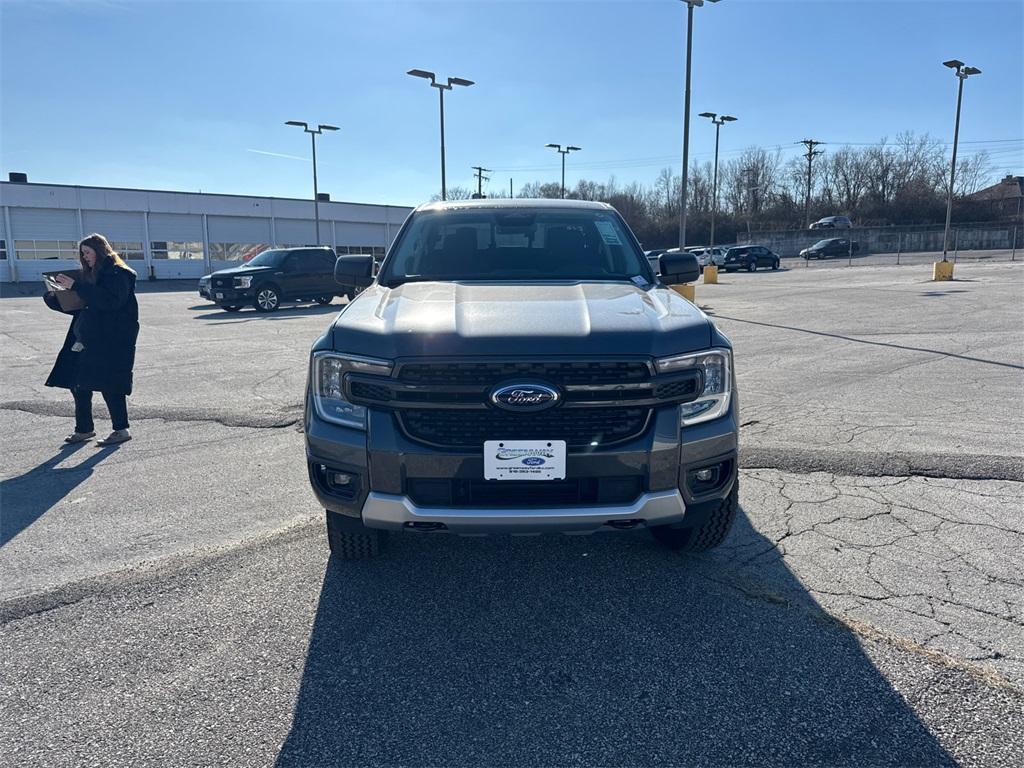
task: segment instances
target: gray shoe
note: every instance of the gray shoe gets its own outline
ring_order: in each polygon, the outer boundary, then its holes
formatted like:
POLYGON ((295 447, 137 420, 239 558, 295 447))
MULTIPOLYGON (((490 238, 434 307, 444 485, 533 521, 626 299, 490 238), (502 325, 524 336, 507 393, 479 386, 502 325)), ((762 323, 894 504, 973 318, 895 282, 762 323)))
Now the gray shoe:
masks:
POLYGON ((115 430, 112 432, 104 439, 97 441, 96 446, 107 446, 119 444, 133 439, 127 429, 123 429, 121 430, 115 430))
POLYGON ((68 444, 74 444, 87 441, 96 436, 94 430, 89 432, 76 432, 64 438, 64 442, 68 444))

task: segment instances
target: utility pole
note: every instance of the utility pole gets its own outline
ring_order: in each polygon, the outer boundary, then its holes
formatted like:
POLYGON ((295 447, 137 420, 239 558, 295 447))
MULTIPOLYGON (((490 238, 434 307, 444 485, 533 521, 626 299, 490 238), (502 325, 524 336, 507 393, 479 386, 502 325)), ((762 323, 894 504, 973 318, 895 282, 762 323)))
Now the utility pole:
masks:
POLYGON ((430 85, 438 90, 439 94, 440 120, 440 147, 441 181, 441 194, 442 200, 447 200, 446 191, 445 131, 444 110, 444 90, 451 90, 456 85, 466 87, 474 85, 474 82, 463 78, 453 77, 447 77, 447 83, 438 82, 435 73, 423 70, 414 69, 407 72, 408 75, 430 80, 430 85))
POLYGON ((717 204, 718 163, 719 149, 719 135, 721 125, 727 122, 736 121, 738 118, 728 115, 724 115, 719 118, 716 113, 704 112, 698 116, 711 119, 716 128, 714 171, 713 174, 713 198, 711 216, 710 241, 709 245, 712 249, 715 245, 715 224, 717 204))
POLYGON ((552 148, 561 154, 562 163, 561 188, 560 196, 563 200, 565 196, 565 157, 572 151, 580 151, 582 148, 575 146, 567 146, 564 150, 560 144, 549 143, 544 146, 547 148, 552 148))
POLYGON ((980 74, 981 70, 974 67, 967 66, 962 62, 956 59, 943 62, 944 66, 954 69, 959 82, 958 89, 955 126, 950 173, 950 181, 948 190, 946 215, 943 242, 943 262, 947 261, 948 240, 954 191, 956 162, 963 89, 964 82, 969 76, 980 74))
POLYGON ((490 173, 492 169, 488 169, 478 166, 471 167, 475 171, 475 175, 477 179, 478 187, 477 195, 479 198, 483 198, 482 191, 482 181, 486 180, 490 180, 490 177, 484 176, 483 173, 490 173))
POLYGON ((813 148, 824 143, 811 139, 806 139, 799 142, 807 146, 807 179, 805 201, 805 228, 810 228, 809 209, 811 195, 812 161, 815 156, 822 154, 822 151, 813 148))
POLYGON ((316 237, 316 245, 321 245, 320 232, 319 205, 319 198, 317 174, 316 145, 316 136, 321 134, 325 131, 336 131, 340 128, 331 125, 321 124, 315 129, 311 129, 307 123, 303 121, 286 121, 286 125, 300 127, 307 133, 311 135, 312 149, 313 178, 314 202, 314 213, 316 237))
POLYGON ((685 79, 683 133, 682 171, 680 192, 679 235, 678 249, 682 250, 686 244, 688 194, 689 130, 690 116, 693 16, 694 8, 703 6, 705 2, 716 3, 720 0, 681 0, 687 4, 687 36, 685 60, 685 79))

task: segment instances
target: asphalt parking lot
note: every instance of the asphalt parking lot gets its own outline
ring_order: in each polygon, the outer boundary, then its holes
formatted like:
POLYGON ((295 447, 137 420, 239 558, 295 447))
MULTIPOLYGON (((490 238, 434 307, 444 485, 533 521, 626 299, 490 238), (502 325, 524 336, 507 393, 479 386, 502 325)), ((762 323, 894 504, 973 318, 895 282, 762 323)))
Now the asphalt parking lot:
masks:
POLYGON ((0 460, 0 740, 12 765, 266 765, 1017 765, 1024 738, 1024 266, 964 262, 952 283, 931 283, 929 265, 848 269, 801 268, 722 275, 720 285, 697 285, 697 301, 734 342, 741 401, 741 516, 724 547, 686 558, 656 547, 646 534, 484 539, 408 535, 395 539, 380 560, 331 565, 305 470, 300 416, 308 346, 327 326, 339 307, 292 306, 272 315, 223 313, 191 292, 143 292, 135 394, 128 401, 135 440, 118 448, 60 448, 72 425, 70 396, 42 385, 67 326, 34 297, 0 298, 0 417, 6 444, 0 460))

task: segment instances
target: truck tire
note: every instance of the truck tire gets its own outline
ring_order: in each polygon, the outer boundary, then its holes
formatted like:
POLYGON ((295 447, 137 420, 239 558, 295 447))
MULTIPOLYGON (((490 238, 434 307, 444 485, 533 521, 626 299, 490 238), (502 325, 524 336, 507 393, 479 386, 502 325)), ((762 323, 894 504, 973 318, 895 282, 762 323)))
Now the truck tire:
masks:
POLYGON ((699 552, 712 549, 722 544, 726 538, 733 524, 738 506, 738 478, 729 496, 719 501, 703 524, 694 528, 675 527, 675 525, 655 526, 650 529, 653 536, 658 542, 674 550, 688 552, 699 552))
POLYGON ((276 285, 270 284, 265 284, 260 286, 256 289, 253 304, 254 308, 258 311, 267 313, 275 311, 280 307, 280 292, 276 285))
POLYGON ((363 528, 359 523, 360 530, 354 530, 352 525, 345 526, 346 521, 339 514, 326 511, 326 523, 328 542, 331 554, 338 559, 346 560, 367 559, 377 556, 380 552, 384 532, 363 528))

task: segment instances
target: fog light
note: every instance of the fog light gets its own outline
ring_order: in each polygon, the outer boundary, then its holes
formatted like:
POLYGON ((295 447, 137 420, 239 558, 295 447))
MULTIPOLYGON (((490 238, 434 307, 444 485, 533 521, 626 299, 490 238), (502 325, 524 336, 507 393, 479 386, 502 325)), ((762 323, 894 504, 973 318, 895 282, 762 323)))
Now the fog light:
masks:
POLYGON ((704 469, 698 470, 695 474, 695 476, 698 481, 705 482, 710 481, 713 477, 714 473, 713 469, 704 469))
POLYGON ((329 476, 329 482, 335 486, 345 487, 350 485, 353 481, 353 476, 349 474, 340 472, 332 472, 329 476))

